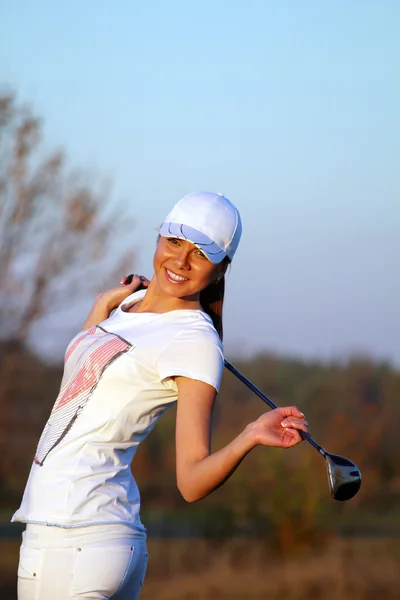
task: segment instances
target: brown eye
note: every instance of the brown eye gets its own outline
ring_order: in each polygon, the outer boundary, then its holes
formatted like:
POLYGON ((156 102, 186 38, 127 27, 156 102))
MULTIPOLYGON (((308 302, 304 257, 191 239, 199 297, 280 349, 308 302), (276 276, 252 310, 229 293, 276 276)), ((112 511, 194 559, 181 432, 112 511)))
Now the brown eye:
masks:
POLYGON ((196 254, 202 258, 208 259, 207 258, 203 251, 202 251, 198 249, 196 252, 196 254))

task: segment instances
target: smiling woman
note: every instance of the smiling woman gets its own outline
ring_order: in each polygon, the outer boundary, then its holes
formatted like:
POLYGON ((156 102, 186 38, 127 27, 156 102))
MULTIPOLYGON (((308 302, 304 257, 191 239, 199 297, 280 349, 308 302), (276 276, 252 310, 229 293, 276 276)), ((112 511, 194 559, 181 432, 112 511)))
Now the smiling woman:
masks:
POLYGON ((223 372, 222 317, 225 272, 237 249, 241 234, 241 220, 237 208, 222 194, 196 192, 182 198, 167 216, 160 230, 153 262, 154 274, 151 281, 142 276, 122 277, 121 285, 98 295, 81 332, 72 340, 66 351, 64 374, 59 395, 40 439, 22 502, 12 520, 27 523, 21 548, 18 578, 19 600, 62 600, 95 599, 134 600, 139 596, 147 565, 146 532, 140 518, 140 494, 130 468, 136 449, 168 407, 177 402, 176 439, 176 474, 178 487, 185 499, 191 503, 205 497, 227 480, 247 454, 258 444, 287 448, 301 442, 300 431, 308 431, 304 415, 295 407, 280 408, 267 413, 245 427, 239 435, 219 451, 211 453, 211 415, 223 372))
POLYGON ((157 246, 153 262, 154 270, 154 280, 157 286, 157 292, 162 296, 168 296, 171 306, 175 304, 176 308, 189 307, 201 310, 200 292, 208 287, 213 282, 221 278, 224 274, 226 266, 223 262, 216 264, 209 261, 203 251, 192 243, 178 238, 160 237, 157 246))

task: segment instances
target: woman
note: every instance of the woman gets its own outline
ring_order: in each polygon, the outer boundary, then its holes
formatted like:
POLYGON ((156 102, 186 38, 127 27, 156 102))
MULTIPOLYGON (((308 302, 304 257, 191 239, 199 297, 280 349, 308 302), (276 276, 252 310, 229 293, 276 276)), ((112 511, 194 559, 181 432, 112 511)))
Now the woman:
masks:
POLYGON ((97 599, 134 600, 139 596, 147 564, 146 535, 139 516, 140 501, 139 492, 129 468, 137 447, 167 408, 177 401, 176 440, 176 471, 179 490, 187 501, 194 502, 206 496, 228 479, 248 452, 258 444, 288 448, 302 441, 300 431, 308 431, 304 415, 295 407, 280 408, 265 414, 249 425, 228 445, 215 453, 210 454, 210 420, 223 369, 222 334, 222 310, 225 272, 238 246, 241 234, 241 218, 234 205, 220 193, 196 192, 181 199, 174 207, 161 227, 154 258, 154 275, 150 282, 144 277, 123 278, 120 286, 98 296, 81 332, 72 341, 66 350, 64 375, 59 395, 40 439, 22 502, 12 520, 27 523, 21 548, 18 581, 19 600, 46 600, 97 599))

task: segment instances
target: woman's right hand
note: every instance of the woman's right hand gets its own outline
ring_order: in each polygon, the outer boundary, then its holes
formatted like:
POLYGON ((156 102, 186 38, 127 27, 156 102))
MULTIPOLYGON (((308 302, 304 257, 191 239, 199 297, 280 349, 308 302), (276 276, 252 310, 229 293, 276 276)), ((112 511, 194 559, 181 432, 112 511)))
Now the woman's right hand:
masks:
POLYGON ((98 294, 91 310, 82 328, 85 330, 103 321, 109 317, 111 312, 115 309, 130 295, 142 287, 147 288, 150 282, 146 277, 134 274, 126 276, 122 276, 120 280, 120 286, 115 287, 98 294))
POLYGON ((109 313, 120 305, 128 296, 142 288, 147 288, 150 282, 146 277, 136 274, 132 274, 127 276, 122 276, 120 280, 120 286, 113 288, 99 294, 98 299, 106 308, 109 313))

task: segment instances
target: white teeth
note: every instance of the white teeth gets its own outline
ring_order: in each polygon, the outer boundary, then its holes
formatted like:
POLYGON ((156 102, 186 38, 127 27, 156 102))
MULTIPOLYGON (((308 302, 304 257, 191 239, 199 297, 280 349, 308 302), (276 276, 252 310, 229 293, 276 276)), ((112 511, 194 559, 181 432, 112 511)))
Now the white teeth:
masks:
POLYGON ((168 276, 173 280, 176 281, 186 281, 187 279, 188 278, 182 277, 172 272, 167 269, 168 276))

